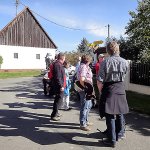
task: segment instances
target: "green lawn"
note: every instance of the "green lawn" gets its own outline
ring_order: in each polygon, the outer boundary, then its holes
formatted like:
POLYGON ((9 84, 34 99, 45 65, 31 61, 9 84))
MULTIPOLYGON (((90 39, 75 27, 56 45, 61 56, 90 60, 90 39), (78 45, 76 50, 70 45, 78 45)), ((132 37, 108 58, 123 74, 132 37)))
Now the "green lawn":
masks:
POLYGON ((25 71, 11 72, 0 72, 0 79, 13 78, 22 77, 26 77, 39 76, 41 72, 36 70, 37 71, 34 70, 32 71, 25 71))
POLYGON ((137 93, 135 92, 127 91, 127 98, 130 109, 132 110, 132 109, 139 112, 149 114, 150 116, 150 95, 146 95, 137 93))

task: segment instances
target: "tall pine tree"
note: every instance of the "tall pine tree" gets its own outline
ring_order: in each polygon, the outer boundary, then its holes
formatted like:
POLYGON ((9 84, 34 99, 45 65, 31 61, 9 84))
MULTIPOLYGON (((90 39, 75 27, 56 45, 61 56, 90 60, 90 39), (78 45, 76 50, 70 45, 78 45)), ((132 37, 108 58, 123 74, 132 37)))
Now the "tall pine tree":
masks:
POLYGON ((83 38, 81 41, 81 42, 78 46, 77 51, 80 53, 89 54, 90 52, 90 50, 88 46, 89 42, 85 39, 87 38, 83 38))

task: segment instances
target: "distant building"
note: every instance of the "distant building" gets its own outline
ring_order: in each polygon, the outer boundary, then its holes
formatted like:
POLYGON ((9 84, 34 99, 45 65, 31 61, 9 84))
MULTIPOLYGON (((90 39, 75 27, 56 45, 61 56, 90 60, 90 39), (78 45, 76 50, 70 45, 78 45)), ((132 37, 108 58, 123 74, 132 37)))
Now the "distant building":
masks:
POLYGON ((27 6, 23 11, 18 14, 13 20, 0 31, 0 54, 3 58, 3 64, 1 65, 1 69, 45 69, 46 66, 45 61, 45 57, 46 57, 48 53, 52 60, 53 59, 54 59, 57 48, 56 44, 55 44, 45 31, 37 20, 34 16, 31 11, 27 6))

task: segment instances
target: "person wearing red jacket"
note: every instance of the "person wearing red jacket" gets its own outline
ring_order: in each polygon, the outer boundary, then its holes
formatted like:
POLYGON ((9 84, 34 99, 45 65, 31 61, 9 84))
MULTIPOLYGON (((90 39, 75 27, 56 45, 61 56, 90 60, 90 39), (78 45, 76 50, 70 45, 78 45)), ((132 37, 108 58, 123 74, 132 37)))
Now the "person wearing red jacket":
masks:
POLYGON ((100 66, 102 62, 104 59, 104 55, 103 54, 99 54, 98 58, 98 62, 95 64, 96 76, 97 76, 100 69, 100 66))

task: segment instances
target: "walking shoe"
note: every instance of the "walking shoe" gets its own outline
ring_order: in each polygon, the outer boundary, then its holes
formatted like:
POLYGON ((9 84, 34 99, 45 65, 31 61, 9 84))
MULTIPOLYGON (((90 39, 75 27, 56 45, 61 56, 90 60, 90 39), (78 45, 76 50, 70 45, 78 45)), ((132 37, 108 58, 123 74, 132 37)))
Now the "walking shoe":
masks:
POLYGON ((102 134, 106 135, 107 133, 107 128, 105 131, 101 132, 102 134))
POLYGON ((69 111, 73 108, 72 107, 68 107, 70 108, 65 109, 65 111, 69 111))
POLYGON ((92 130, 88 127, 86 127, 80 126, 80 129, 85 131, 89 131, 92 130))
POLYGON ((59 113, 58 112, 57 117, 61 117, 63 115, 59 113))
POLYGON ((87 126, 92 126, 94 124, 91 122, 87 122, 87 126))
POLYGON ((55 117, 51 117, 51 120, 55 121, 59 121, 60 119, 61 118, 57 116, 55 117))
POLYGON ((119 137, 118 137, 117 141, 120 141, 126 139, 126 135, 124 134, 123 136, 119 137))
POLYGON ((111 141, 108 139, 102 139, 103 144, 104 144, 109 147, 115 148, 116 144, 111 141))

